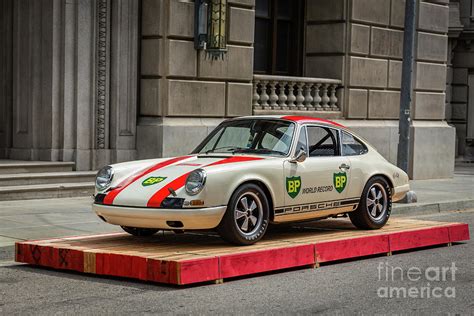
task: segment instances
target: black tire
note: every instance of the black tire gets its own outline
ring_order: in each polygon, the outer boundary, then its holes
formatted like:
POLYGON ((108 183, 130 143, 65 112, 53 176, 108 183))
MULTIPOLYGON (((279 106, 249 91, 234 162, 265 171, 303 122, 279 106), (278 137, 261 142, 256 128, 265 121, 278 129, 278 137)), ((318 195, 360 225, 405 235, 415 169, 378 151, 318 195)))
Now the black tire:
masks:
POLYGON ((269 204, 267 196, 261 188, 254 184, 244 184, 238 188, 233 194, 230 199, 226 212, 217 229, 218 232, 223 239, 231 243, 238 245, 252 245, 263 237, 268 227, 269 221, 269 204))
POLYGON ((361 229, 379 229, 384 226, 389 219, 392 207, 392 191, 390 186, 384 177, 377 176, 370 179, 367 183, 363 191, 360 202, 357 209, 354 211, 349 213, 350 220, 355 226, 361 229))
POLYGON ((134 236, 142 237, 146 237, 151 236, 158 232, 159 230, 160 229, 142 228, 131 227, 125 226, 121 226, 122 229, 126 232, 134 236))

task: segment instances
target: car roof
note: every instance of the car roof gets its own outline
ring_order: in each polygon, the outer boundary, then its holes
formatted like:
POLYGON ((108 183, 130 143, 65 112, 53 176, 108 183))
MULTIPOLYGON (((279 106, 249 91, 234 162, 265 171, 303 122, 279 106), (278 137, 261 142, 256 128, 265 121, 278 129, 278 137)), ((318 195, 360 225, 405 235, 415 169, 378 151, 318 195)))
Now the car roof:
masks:
POLYGON ((280 119, 290 121, 301 124, 308 123, 319 123, 327 125, 334 126, 341 128, 345 128, 345 126, 333 121, 321 118, 315 117, 304 116, 290 115, 261 115, 259 116, 247 116, 235 118, 233 119, 280 119))

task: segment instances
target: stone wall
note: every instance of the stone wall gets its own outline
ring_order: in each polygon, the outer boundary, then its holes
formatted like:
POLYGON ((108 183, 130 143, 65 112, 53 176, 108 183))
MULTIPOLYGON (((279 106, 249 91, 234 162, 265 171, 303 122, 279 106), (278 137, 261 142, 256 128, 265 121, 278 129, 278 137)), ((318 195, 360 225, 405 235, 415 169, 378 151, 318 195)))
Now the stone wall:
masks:
POLYGON ((142 22, 139 124, 138 148, 140 157, 166 156, 184 153, 191 149, 207 134, 209 126, 216 126, 222 118, 252 114, 251 109, 253 66, 254 10, 254 0, 228 0, 228 50, 223 59, 213 60, 206 57, 205 52, 194 49, 194 2, 179 0, 142 0, 142 22), (168 146, 169 142, 176 142, 174 136, 185 135, 190 147, 168 146))
POLYGON ((472 9, 472 1, 462 0, 464 1, 455 2, 450 4, 450 58, 452 69, 447 83, 448 87, 451 92, 447 99, 448 105, 448 120, 452 125, 456 127, 456 142, 457 146, 456 153, 460 160, 474 161, 474 97, 473 99, 474 91, 474 47, 472 43, 474 39, 472 33, 474 29, 474 23, 472 23, 473 12, 472 9))
POLYGON ((6 71, 2 70, 0 78, 2 92, 0 106, 1 119, 0 148, 0 157, 26 160, 75 161, 77 170, 97 169, 106 163, 134 159, 135 155, 137 93, 138 11, 138 2, 134 0, 46 0, 42 1, 24 0, 13 1, 2 0, 0 4, 1 12, 1 38, 6 40, 0 51, 0 59, 6 67, 6 71))
MULTIPOLYGON (((398 128, 394 128, 388 120, 397 120, 399 116, 405 0, 307 0, 306 52, 305 75, 312 77, 325 77, 342 79, 344 87, 343 113, 347 124, 364 135, 383 153, 386 158, 395 163, 398 143, 398 128)), ((453 130, 443 122, 445 118, 445 104, 448 18, 449 10, 447 0, 420 1, 418 2, 417 29, 413 88, 412 119, 421 121, 413 123, 412 146, 413 164, 410 171, 411 178, 448 177, 452 175, 454 160, 454 155, 444 155, 445 150, 454 152, 454 145, 448 148, 441 141, 453 136, 453 130), (428 163, 422 158, 428 155, 433 163, 428 163), (429 133, 431 129, 438 137, 430 138, 429 133), (427 148, 426 143, 431 143, 433 147, 427 148), (433 172, 433 168, 439 169, 433 172)))
MULTIPOLYGON (((329 2, 324 0, 307 0, 306 76, 324 77, 342 79, 346 89, 344 104, 345 117, 349 119, 398 119, 403 45, 403 31, 405 2, 401 0, 337 0, 329 2)), ((414 97, 414 119, 440 120, 444 119, 444 99, 446 71, 448 18, 448 1, 421 1, 418 5, 418 17, 415 76, 414 87, 416 93, 414 97)))

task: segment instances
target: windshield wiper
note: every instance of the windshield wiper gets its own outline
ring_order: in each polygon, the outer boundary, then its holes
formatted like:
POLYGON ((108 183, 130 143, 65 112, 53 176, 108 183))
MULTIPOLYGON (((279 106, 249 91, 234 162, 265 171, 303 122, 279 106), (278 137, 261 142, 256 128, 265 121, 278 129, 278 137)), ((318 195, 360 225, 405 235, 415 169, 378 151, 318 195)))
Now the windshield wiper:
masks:
POLYGON ((244 148, 236 146, 222 146, 224 147, 220 147, 212 149, 206 151, 205 154, 210 154, 208 153, 216 152, 218 150, 223 150, 223 149, 227 151, 228 152, 232 151, 232 153, 234 153, 238 150, 244 150, 247 148, 244 148))
POLYGON ((264 148, 253 149, 249 148, 245 148, 243 149, 242 149, 234 151, 234 153, 237 152, 254 152, 259 153, 278 154, 284 156, 287 154, 284 152, 270 149, 264 148))

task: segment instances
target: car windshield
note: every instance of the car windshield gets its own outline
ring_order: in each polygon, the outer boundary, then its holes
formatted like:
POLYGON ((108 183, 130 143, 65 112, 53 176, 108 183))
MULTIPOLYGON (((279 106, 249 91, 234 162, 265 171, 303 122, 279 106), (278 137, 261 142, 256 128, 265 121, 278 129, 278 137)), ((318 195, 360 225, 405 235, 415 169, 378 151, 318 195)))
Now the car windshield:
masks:
POLYGON ((286 156, 289 152, 295 127, 294 123, 278 120, 264 119, 240 119, 225 122, 218 126, 192 153, 196 154, 223 153, 247 153, 276 156, 286 156))

